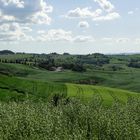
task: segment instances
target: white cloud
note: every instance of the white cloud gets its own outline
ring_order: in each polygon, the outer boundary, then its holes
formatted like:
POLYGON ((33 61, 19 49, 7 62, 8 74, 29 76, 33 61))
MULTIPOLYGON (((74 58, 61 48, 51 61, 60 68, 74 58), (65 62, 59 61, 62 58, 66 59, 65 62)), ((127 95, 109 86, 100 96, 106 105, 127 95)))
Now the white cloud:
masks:
POLYGON ((30 32, 33 30, 29 27, 25 26, 20 26, 20 24, 16 23, 4 23, 6 24, 2 24, 0 27, 0 31, 3 32, 17 31, 18 30, 19 31, 23 31, 30 32))
POLYGON ((83 28, 89 28, 89 23, 86 21, 81 21, 80 23, 79 21, 78 27, 83 28))
POLYGON ((135 8, 135 9, 128 11, 128 15, 132 15, 139 11, 139 8, 135 8))
POLYGON ((38 40, 43 41, 72 41, 72 32, 70 31, 66 31, 62 29, 52 29, 47 32, 39 32, 40 36, 39 35, 38 40))
POLYGON ((120 17, 119 13, 115 12, 107 13, 106 15, 102 15, 102 11, 101 9, 97 9, 97 10, 93 12, 92 10, 91 12, 89 8, 85 8, 81 9, 80 8, 76 8, 76 9, 68 11, 67 15, 64 17, 71 18, 91 18, 95 21, 99 21, 112 20, 120 18, 120 17))
POLYGON ((32 32, 33 30, 33 29, 27 26, 21 26, 21 29, 26 32, 32 32))
POLYGON ((39 32, 39 37, 38 35, 37 40, 42 41, 61 41, 76 42, 85 42, 94 41, 94 38, 92 36, 88 36, 80 35, 74 36, 72 32, 70 31, 66 31, 62 29, 52 29, 46 32, 44 31, 39 31, 38 34, 39 32))
POLYGON ((105 37, 106 38, 102 38, 102 41, 106 42, 110 42, 113 41, 113 38, 105 37))
POLYGON ((31 23, 38 24, 50 24, 51 23, 51 19, 47 14, 42 11, 41 12, 37 12, 37 13, 31 16, 31 23))
POLYGON ((1 23, 5 22, 5 16, 7 21, 8 20, 21 23, 36 24, 50 24, 51 20, 51 18, 47 15, 53 11, 53 7, 52 6, 47 4, 45 0, 23 0, 25 1, 19 0, 0 0, 0 14, 1 12, 0 16, 3 17, 1 21, 0 21, 1 23))
POLYGON ((140 38, 133 38, 135 39, 129 38, 124 38, 126 37, 122 38, 121 37, 119 38, 113 38, 109 37, 105 37, 100 40, 107 43, 119 43, 123 44, 128 43, 134 43, 136 45, 140 45, 140 38))
POLYGON ((34 39, 30 36, 25 34, 26 31, 30 31, 31 29, 28 27, 19 27, 21 26, 17 23, 13 23, 9 24, 5 23, 6 24, 2 24, 0 27, 0 41, 7 41, 5 42, 9 41, 7 42, 14 41, 27 41, 32 40, 34 39))
POLYGON ((108 12, 110 12, 114 10, 114 8, 115 8, 113 4, 111 4, 111 2, 107 0, 93 0, 96 2, 101 6, 101 8, 108 12))
POLYGON ((127 43, 131 40, 128 38, 119 38, 115 40, 117 41, 115 42, 120 43, 127 43))
POLYGON ((68 11, 68 12, 65 17, 70 18, 93 18, 98 16, 102 14, 102 10, 100 9, 95 10, 97 11, 91 11, 89 7, 85 7, 87 8, 77 8, 73 10, 68 11))
POLYGON ((129 11, 128 13, 129 15, 133 15, 134 13, 134 11, 129 11))
POLYGON ((22 0, 1 0, 1 4, 2 2, 4 6, 7 6, 12 5, 17 7, 18 8, 24 8, 24 1, 22 0))
POLYGON ((119 13, 113 12, 112 13, 108 13, 108 14, 104 16, 100 16, 93 19, 95 21, 107 21, 116 19, 120 18, 120 17, 119 13))
POLYGON ((105 21, 114 20, 120 18, 120 14, 119 13, 115 11, 115 8, 113 4, 111 4, 111 2, 107 0, 93 0, 98 3, 101 8, 102 9, 97 9, 94 11, 90 8, 89 7, 81 8, 78 7, 78 8, 71 10, 69 10, 65 16, 67 18, 90 18, 95 21, 105 21))
POLYGON ((0 0, 0 41, 24 41, 33 40, 33 36, 32 38, 28 33, 33 31, 33 29, 31 28, 33 24, 45 24, 47 25, 51 23, 51 17, 50 17, 47 15, 53 11, 53 7, 52 6, 47 4, 46 1, 47 0, 0 0))
POLYGON ((97 24, 96 22, 95 26, 99 26, 98 22, 97 24))
POLYGON ((140 42, 140 38, 136 38, 135 40, 135 44, 138 44, 139 46, 140 42))
POLYGON ((91 42, 96 40, 91 36, 86 36, 80 35, 73 38, 74 43, 75 42, 79 42, 77 43, 82 42, 91 42))
POLYGON ((40 30, 36 32, 39 34, 44 34, 46 32, 44 30, 40 30))
POLYGON ((7 14, 3 15, 0 9, 0 22, 8 22, 16 20, 15 19, 15 17, 10 15, 5 15, 7 14))

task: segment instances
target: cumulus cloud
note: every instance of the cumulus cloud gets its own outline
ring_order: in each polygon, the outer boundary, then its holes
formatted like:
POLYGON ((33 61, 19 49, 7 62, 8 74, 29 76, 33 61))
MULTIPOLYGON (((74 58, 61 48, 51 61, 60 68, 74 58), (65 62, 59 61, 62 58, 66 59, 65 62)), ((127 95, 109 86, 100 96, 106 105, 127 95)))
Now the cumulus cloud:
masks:
MULTIPOLYGON (((25 1, 19 0, 0 0, 0 16, 3 17, 8 17, 6 18, 11 20, 10 21, 25 23, 32 24, 32 23, 41 24, 50 24, 51 20, 52 19, 48 16, 48 12, 49 13, 53 11, 53 7, 52 6, 47 4, 45 0, 23 0, 25 1)), ((1 22, 4 22, 2 19, 1 22)))
POLYGON ((89 8, 85 8, 81 9, 79 8, 75 8, 77 9, 72 10, 71 9, 65 17, 70 18, 91 18, 95 21, 107 21, 105 20, 109 21, 107 20, 112 20, 120 18, 120 17, 119 13, 115 12, 107 13, 106 15, 102 15, 102 10, 100 9, 98 9, 95 11, 94 12, 89 10, 89 8))
POLYGON ((40 37, 39 35, 38 40, 43 41, 72 41, 72 32, 70 31, 66 31, 62 29, 52 29, 47 32, 43 31, 45 32, 41 31, 41 33, 39 30, 40 37))
POLYGON ((18 8, 24 8, 24 1, 22 0, 1 0, 0 2, 5 6, 10 6, 8 5, 15 6, 18 8))
POLYGON ((91 18, 89 17, 93 18, 98 16, 102 14, 102 10, 100 9, 95 10, 97 11, 91 11, 89 7, 85 7, 87 8, 77 8, 73 10, 68 11, 68 12, 65 17, 70 18, 91 18))
POLYGON ((115 11, 115 6, 113 4, 112 5, 110 1, 106 0, 94 0, 94 2, 98 3, 101 8, 102 9, 97 9, 93 11, 91 8, 87 7, 83 8, 79 8, 79 7, 75 9, 71 10, 69 10, 65 16, 67 18, 90 18, 95 21, 103 21, 114 20, 120 18, 120 14, 119 13, 115 11))
POLYGON ((0 9, 0 23, 3 22, 3 23, 6 22, 14 21, 15 19, 15 17, 11 15, 5 15, 7 14, 3 15, 0 9))
POLYGON ((83 28, 89 28, 89 23, 86 21, 81 21, 80 23, 79 21, 78 27, 83 28))
POLYGON ((94 40, 92 36, 84 36, 82 35, 74 36, 72 32, 70 31, 66 31, 62 29, 52 29, 46 32, 44 31, 39 31, 38 34, 39 32, 39 37, 38 35, 37 40, 42 41, 61 41, 76 42, 87 42, 92 41, 94 40))
POLYGON ((49 12, 50 14, 53 10, 53 8, 52 6, 47 4, 46 1, 47 0, 0 0, 0 41, 12 41, 17 40, 15 41, 26 40, 33 40, 33 36, 32 38, 28 33, 33 31, 32 26, 33 25, 38 24, 36 25, 43 24, 49 25, 51 22, 51 17, 49 17, 49 12))
POLYGON ((120 17, 119 13, 113 12, 112 13, 108 13, 108 14, 104 16, 100 16, 93 19, 95 21, 107 21, 116 19, 120 18, 120 17))
POLYGON ((26 41, 33 40, 33 38, 25 33, 26 31, 30 31, 31 30, 28 26, 28 28, 26 27, 19 27, 21 26, 17 23, 12 23, 10 24, 2 24, 0 27, 0 41, 8 42, 15 41, 26 41))
POLYGON ((29 27, 25 26, 20 26, 20 24, 16 23, 12 23, 8 24, 10 23, 4 23, 6 24, 2 24, 0 27, 0 31, 6 32, 20 30, 21 32, 21 30, 26 32, 30 32, 33 30, 29 27))
POLYGON ((114 8, 115 8, 113 4, 111 4, 111 2, 107 0, 93 0, 99 4, 101 8, 108 12, 110 12, 114 10, 114 8))
POLYGON ((32 15, 30 21, 31 19, 31 23, 38 24, 50 24, 51 23, 51 19, 47 14, 42 11, 38 12, 36 14, 32 15))

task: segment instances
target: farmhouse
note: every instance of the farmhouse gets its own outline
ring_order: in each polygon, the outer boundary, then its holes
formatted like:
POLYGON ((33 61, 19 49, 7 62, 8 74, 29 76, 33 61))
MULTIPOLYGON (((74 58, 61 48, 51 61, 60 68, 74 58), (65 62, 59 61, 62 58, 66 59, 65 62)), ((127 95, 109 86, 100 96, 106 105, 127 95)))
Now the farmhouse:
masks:
POLYGON ((57 67, 55 71, 58 72, 62 72, 63 71, 63 67, 57 67))

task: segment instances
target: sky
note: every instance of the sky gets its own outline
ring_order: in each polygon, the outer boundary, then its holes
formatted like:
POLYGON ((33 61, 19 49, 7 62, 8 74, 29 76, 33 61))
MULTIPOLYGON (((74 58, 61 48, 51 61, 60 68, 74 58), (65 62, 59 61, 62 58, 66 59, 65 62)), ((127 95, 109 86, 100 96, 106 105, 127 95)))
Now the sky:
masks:
POLYGON ((140 53, 140 1, 138 0, 97 0, 0 0, 0 50, 11 50, 15 52, 40 53, 49 53, 53 52, 62 53, 67 52, 73 54, 77 54, 102 53, 106 54, 131 53, 140 53))

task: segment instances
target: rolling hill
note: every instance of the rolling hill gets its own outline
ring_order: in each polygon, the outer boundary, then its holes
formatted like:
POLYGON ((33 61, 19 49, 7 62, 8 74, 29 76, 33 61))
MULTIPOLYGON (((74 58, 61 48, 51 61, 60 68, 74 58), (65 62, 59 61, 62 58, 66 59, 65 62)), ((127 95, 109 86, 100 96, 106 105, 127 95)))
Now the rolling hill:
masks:
POLYGON ((118 100, 122 102, 126 102, 129 96, 131 96, 136 97, 140 95, 140 94, 139 94, 135 92, 131 92, 126 90, 122 90, 118 89, 105 87, 101 86, 81 85, 80 84, 60 83, 35 81, 31 80, 23 79, 22 80, 19 78, 0 75, 0 100, 6 101, 14 99, 13 100, 19 99, 17 100, 23 100, 28 98, 35 99, 35 100, 41 98, 44 100, 50 99, 51 98, 55 95, 59 95, 60 97, 62 96, 68 98, 74 97, 82 99, 84 101, 92 99, 93 95, 97 95, 101 96, 104 101, 105 104, 109 104, 113 102, 114 100, 118 100))

